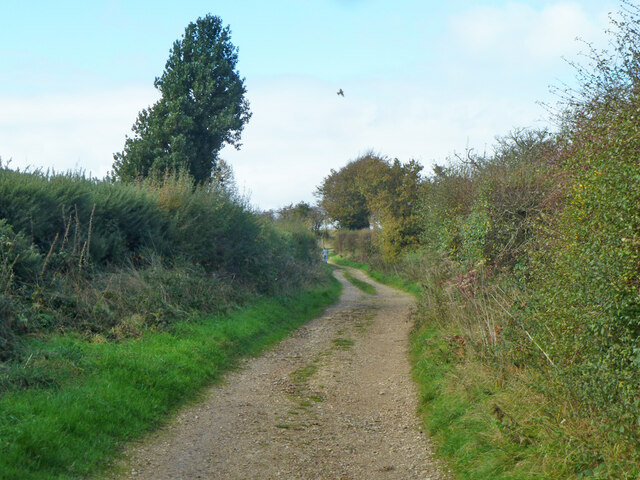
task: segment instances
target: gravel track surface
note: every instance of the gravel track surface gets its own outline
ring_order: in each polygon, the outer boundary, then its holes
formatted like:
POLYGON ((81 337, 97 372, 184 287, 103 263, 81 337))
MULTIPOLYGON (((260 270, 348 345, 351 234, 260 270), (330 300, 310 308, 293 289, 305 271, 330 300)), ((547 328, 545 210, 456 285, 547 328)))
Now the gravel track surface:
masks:
POLYGON ((409 295, 376 283, 356 270, 351 270, 352 275, 376 286, 377 296, 364 294, 347 282, 339 269, 335 274, 344 285, 343 295, 338 303, 260 357, 246 360, 238 371, 229 373, 224 384, 211 387, 200 402, 183 410, 165 427, 131 448, 119 470, 125 474, 112 478, 161 480, 222 479, 288 480, 351 479, 355 480, 396 479, 444 480, 447 476, 432 457, 429 439, 421 430, 417 413, 417 392, 411 379, 408 352, 413 298, 409 295))

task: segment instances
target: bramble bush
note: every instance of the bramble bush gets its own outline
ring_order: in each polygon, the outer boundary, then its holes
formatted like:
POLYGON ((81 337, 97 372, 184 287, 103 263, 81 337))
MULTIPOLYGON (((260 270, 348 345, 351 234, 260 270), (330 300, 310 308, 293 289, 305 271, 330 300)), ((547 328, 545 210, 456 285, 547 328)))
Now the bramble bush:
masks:
POLYGON ((640 21, 637 9, 627 11, 618 22, 615 54, 594 53, 594 69, 581 71, 584 87, 570 97, 571 108, 565 113, 564 133, 570 140, 563 165, 566 187, 563 211, 546 224, 540 235, 540 247, 537 252, 531 302, 528 312, 532 328, 536 326, 558 369, 583 408, 583 414, 604 417, 601 425, 614 439, 622 437, 639 441, 640 435, 640 248, 640 164, 637 157, 640 146, 640 97, 637 92, 640 81, 640 21))

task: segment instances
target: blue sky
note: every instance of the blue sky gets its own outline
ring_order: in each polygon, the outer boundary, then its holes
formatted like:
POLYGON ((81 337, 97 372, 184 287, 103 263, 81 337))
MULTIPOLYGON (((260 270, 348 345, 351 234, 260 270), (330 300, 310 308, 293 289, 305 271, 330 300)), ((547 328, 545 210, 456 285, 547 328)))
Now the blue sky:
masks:
POLYGON ((575 74, 562 58, 575 59, 583 49, 576 36, 603 46, 608 12, 617 10, 617 2, 604 0, 566 1, 543 0, 517 1, 308 0, 234 1, 96 1, 0 2, 0 157, 14 167, 81 169, 101 178, 110 169, 113 153, 120 150, 138 112, 157 99, 152 80, 161 74, 173 42, 180 37, 188 23, 208 13, 219 15, 232 29, 232 42, 239 47, 238 69, 246 81, 253 117, 244 132, 242 150, 224 149, 221 156, 233 166, 238 185, 256 207, 268 209, 303 200, 313 202, 313 191, 332 168, 337 169, 369 150, 405 161, 415 158, 428 168, 467 147, 488 151, 495 137, 517 127, 541 127, 548 124, 546 113, 537 101, 553 101, 548 86, 572 82, 575 74), (340 87, 345 91, 345 98, 335 95, 340 87))

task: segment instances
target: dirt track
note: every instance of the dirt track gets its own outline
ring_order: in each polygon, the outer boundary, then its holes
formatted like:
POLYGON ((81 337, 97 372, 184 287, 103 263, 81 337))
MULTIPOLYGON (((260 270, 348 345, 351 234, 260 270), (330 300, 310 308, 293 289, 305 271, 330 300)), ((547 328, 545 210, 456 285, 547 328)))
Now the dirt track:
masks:
MULTIPOLYGON (((240 370, 227 376, 225 385, 212 387, 201 402, 181 412, 168 426, 128 452, 125 474, 117 478, 190 480, 195 479, 300 479, 367 479, 442 479, 446 477, 430 457, 429 439, 419 429, 416 394, 410 375, 408 355, 409 312, 413 302, 410 296, 376 283, 378 295, 370 296, 358 291, 337 272, 337 277, 346 285, 340 302, 259 358, 249 359, 240 370)), ((352 274, 373 284, 355 269, 352 274)))

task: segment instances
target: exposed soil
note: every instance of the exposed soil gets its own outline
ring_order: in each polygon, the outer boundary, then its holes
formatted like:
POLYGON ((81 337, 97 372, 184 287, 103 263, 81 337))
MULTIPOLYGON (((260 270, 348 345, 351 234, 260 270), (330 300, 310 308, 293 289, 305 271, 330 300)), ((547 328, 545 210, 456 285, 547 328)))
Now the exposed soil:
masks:
POLYGON ((417 414, 417 395, 410 374, 408 343, 412 297, 372 281, 355 269, 353 275, 376 286, 377 296, 364 294, 345 281, 340 270, 335 275, 346 285, 340 302, 328 309, 324 315, 302 327, 288 338, 260 357, 247 360, 239 370, 228 375, 225 384, 211 387, 201 402, 182 411, 163 429, 132 448, 127 454, 125 473, 117 478, 154 479, 260 479, 355 479, 402 479, 441 480, 447 477, 432 458, 429 440, 421 430, 417 414))

